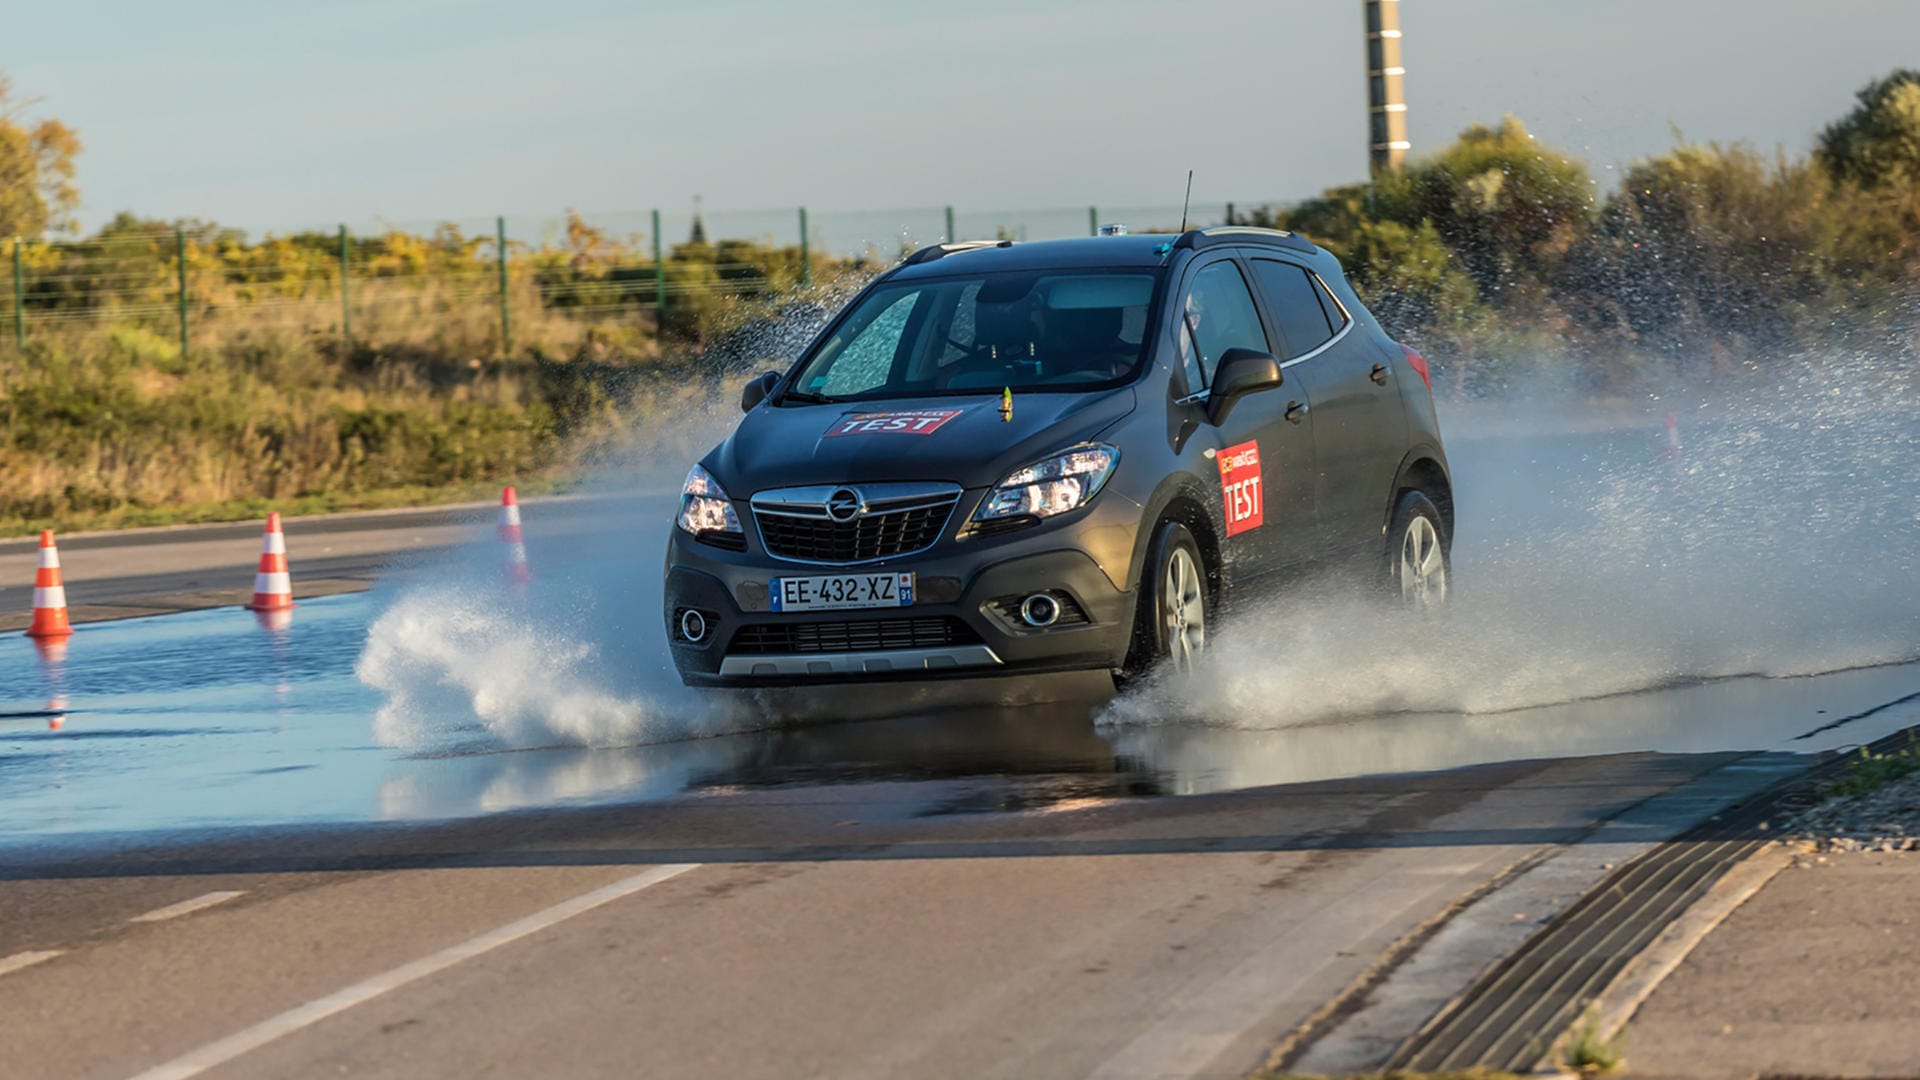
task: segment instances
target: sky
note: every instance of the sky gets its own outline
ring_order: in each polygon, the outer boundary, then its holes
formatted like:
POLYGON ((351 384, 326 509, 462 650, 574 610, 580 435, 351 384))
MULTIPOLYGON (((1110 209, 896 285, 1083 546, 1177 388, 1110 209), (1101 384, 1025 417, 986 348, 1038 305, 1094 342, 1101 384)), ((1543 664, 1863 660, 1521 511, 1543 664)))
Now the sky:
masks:
MULTIPOLYGON (((685 211, 698 194, 710 214, 805 205, 819 215, 907 207, 1011 208, 1177 205, 1190 167, 1196 203, 1292 201, 1365 176, 1366 113, 1361 0, 815 0, 565 0, 331 0, 326 4, 217 0, 0 0, 0 66, 38 115, 57 116, 81 133, 82 225, 91 228, 123 208, 154 218, 196 217, 263 230, 378 221, 408 223, 583 212, 685 211)), ((1867 80, 1900 66, 1920 68, 1920 0, 1403 0, 1409 119, 1415 155, 1444 143, 1467 124, 1517 113, 1540 139, 1585 157, 1606 184, 1612 167, 1671 147, 1675 134, 1803 152, 1867 80)))

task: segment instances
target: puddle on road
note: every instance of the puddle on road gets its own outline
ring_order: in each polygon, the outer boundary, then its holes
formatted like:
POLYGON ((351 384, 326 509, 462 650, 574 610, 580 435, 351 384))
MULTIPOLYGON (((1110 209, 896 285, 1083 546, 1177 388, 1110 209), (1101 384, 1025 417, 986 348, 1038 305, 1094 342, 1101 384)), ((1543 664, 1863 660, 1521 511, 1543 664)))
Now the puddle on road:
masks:
MULTIPOLYGON (((58 680, 70 700, 56 730, 43 715, 0 719, 0 846, 69 845, 239 827, 443 820, 540 807, 602 805, 765 787, 954 780, 908 812, 1034 811, 1114 798, 1195 794, 1371 775, 1417 773, 1511 760, 1643 751, 1682 753, 1768 747, 1920 690, 1920 664, 1878 667, 1809 678, 1741 678, 1497 714, 1406 714, 1265 730, 1186 723, 1105 725, 1097 702, 961 709, 893 719, 817 724, 627 747, 502 749, 484 734, 424 751, 375 745, 369 719, 382 699, 350 674, 375 602, 368 596, 342 596, 305 603, 285 631, 264 631, 245 612, 226 610, 87 627, 75 638, 58 680)), ((0 640, 0 714, 38 712, 54 679, 25 640, 0 640)), ((1917 708, 1893 709, 1792 747, 1810 752, 1861 741, 1906 722, 1917 708)))

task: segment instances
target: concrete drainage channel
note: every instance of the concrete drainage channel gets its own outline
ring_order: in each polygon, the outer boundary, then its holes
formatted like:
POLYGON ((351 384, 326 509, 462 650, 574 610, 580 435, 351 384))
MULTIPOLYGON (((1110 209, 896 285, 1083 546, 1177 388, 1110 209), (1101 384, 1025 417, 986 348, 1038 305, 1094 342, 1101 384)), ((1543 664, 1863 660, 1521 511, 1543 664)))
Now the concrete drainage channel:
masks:
MULTIPOLYGON (((1847 768, 1847 754, 1836 754, 1815 767, 1779 783, 1624 864, 1505 959, 1494 965, 1394 1052, 1386 1066, 1391 1070, 1434 1072, 1480 1068, 1521 1071, 1539 1064, 1584 1013, 1613 988, 1636 958, 1724 878, 1770 843, 1769 828, 1818 802, 1821 786, 1847 768)), ((1885 736, 1868 747, 1877 754, 1907 748, 1915 728, 1885 736)), ((1631 1007, 1611 1019, 1624 1024, 1631 1007)), ((1640 998, 1654 988, 1649 983, 1640 989, 1640 998)))

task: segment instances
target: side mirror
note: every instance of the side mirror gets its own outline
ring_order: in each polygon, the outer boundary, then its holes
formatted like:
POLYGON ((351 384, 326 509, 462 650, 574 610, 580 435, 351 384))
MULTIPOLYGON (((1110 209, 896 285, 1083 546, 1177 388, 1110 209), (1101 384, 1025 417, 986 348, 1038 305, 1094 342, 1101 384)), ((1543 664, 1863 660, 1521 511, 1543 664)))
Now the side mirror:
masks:
POLYGON ((767 397, 779 383, 780 377, 776 372, 765 372, 747 383, 742 391, 741 404, 743 412, 750 411, 767 397))
POLYGON ((1267 352, 1238 347, 1229 349, 1222 355, 1211 386, 1207 404, 1209 421, 1216 425, 1223 422, 1238 399, 1248 394, 1282 386, 1283 377, 1277 358, 1267 352))

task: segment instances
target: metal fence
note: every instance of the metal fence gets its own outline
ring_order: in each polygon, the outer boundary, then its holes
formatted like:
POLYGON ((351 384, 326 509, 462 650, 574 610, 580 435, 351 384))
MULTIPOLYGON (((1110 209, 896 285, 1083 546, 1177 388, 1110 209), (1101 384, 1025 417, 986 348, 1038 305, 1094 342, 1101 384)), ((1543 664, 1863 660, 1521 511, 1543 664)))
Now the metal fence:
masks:
MULTIPOLYGON (((10 301, 0 313, 0 338, 23 352, 34 342, 63 343, 105 333, 186 354, 238 334, 289 333, 335 339, 347 346, 438 336, 503 355, 564 328, 568 341, 599 332, 656 329, 674 314, 735 297, 776 295, 813 285, 821 275, 877 270, 925 244, 968 239, 1038 240, 1090 235, 1103 223, 1122 222, 1133 231, 1175 232, 1182 222, 1182 207, 1167 205, 987 211, 954 206, 810 213, 806 208, 760 211, 652 211, 417 222, 378 221, 281 230, 243 230, 198 223, 173 225, 117 219, 83 240, 12 240, 10 301)), ((1189 207, 1187 223, 1202 226, 1246 219, 1231 203, 1189 207)))

